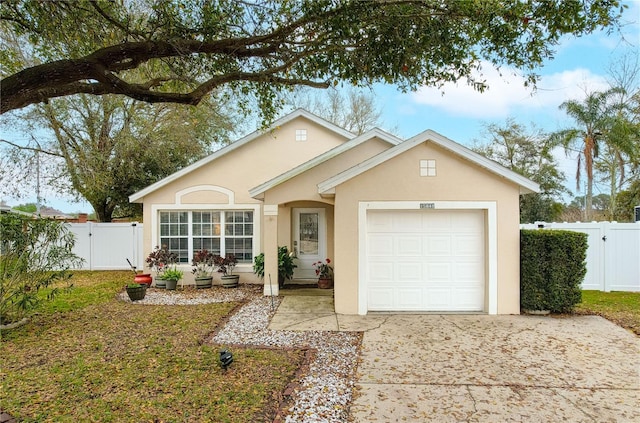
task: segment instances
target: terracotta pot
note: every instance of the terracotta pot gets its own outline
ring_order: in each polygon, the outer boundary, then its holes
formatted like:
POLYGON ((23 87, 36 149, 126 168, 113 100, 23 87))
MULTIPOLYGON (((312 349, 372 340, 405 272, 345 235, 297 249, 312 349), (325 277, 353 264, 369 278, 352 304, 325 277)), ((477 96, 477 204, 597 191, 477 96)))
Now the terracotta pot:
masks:
POLYGON ((150 287, 152 282, 152 278, 150 274, 136 274, 134 278, 134 283, 143 284, 148 286, 146 287, 150 287))
POLYGON ((318 288, 324 289, 328 289, 333 288, 333 279, 331 278, 319 278, 318 281, 318 288))

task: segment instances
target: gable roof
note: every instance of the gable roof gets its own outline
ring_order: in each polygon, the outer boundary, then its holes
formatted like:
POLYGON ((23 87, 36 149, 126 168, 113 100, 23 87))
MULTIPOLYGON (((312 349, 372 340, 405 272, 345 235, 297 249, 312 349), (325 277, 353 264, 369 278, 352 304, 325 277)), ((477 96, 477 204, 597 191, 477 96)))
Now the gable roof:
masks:
POLYGON ((297 109, 291 113, 275 121, 269 128, 265 129, 257 130, 237 140, 204 158, 133 194, 129 196, 129 201, 133 203, 141 199, 145 196, 155 191, 189 173, 216 160, 217 159, 253 141, 263 135, 299 117, 303 117, 322 127, 323 127, 347 139, 354 138, 354 134, 330 122, 303 109, 297 109))
POLYGON ((518 185, 520 188, 520 194, 535 193, 540 192, 540 188, 538 184, 519 174, 506 168, 491 160, 431 130, 427 130, 373 157, 318 184, 318 193, 322 195, 331 194, 335 193, 335 187, 388 160, 424 142, 429 141, 485 169, 518 185))
POLYGON ((251 197, 256 198, 268 190, 304 172, 365 142, 371 139, 376 138, 380 139, 394 146, 404 142, 401 139, 378 128, 374 128, 308 161, 256 187, 250 189, 249 193, 251 197))

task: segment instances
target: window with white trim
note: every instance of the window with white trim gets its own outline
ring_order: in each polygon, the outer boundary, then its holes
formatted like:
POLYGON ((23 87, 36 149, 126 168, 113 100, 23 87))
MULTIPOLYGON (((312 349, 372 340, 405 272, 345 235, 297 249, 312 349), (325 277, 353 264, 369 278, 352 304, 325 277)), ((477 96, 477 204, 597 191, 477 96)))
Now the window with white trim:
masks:
POLYGON ((296 141, 306 141, 307 139, 307 130, 305 129, 296 129, 295 136, 296 141))
POLYGON ((420 160, 420 176, 427 176, 431 177, 436 176, 436 160, 430 159, 428 160, 420 160))
POLYGON ((195 251, 206 249, 213 253, 223 256, 234 254, 240 263, 251 263, 253 258, 254 214, 253 210, 196 210, 192 211, 159 211, 160 231, 160 244, 178 255, 178 262, 183 263, 191 263, 195 251))

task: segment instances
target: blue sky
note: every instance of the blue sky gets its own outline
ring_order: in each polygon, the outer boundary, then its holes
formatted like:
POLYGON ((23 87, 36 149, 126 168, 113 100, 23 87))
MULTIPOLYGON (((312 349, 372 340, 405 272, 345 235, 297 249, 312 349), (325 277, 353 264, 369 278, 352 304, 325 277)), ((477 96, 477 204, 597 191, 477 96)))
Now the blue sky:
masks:
POLYGON ((430 87, 424 87, 417 92, 404 94, 389 86, 376 86, 374 91, 383 109, 384 123, 390 127, 396 126, 401 136, 409 137, 426 129, 432 129, 456 141, 466 145, 479 136, 483 123, 503 122, 511 116, 524 125, 532 122, 545 130, 554 130, 571 125, 571 121, 557 108, 564 100, 584 98, 585 91, 595 91, 607 88, 608 69, 617 59, 628 53, 638 53, 640 46, 640 1, 626 2, 629 6, 623 17, 624 25, 619 33, 598 32, 582 38, 567 37, 558 45, 554 59, 549 61, 537 72, 541 77, 535 92, 523 85, 524 78, 511 69, 501 69, 501 74, 489 65, 484 66, 484 76, 490 88, 483 93, 478 93, 464 83, 445 85, 444 91, 430 87))
MULTIPOLYGON (((531 123, 549 132, 572 126, 572 122, 557 108, 564 100, 585 98, 585 91, 595 91, 607 88, 608 69, 615 61, 629 52, 637 54, 640 48, 640 0, 625 2, 629 7, 624 14, 622 32, 609 34, 599 32, 583 38, 565 37, 557 48, 555 57, 537 72, 541 77, 535 93, 523 86, 523 78, 510 69, 502 69, 501 75, 489 65, 484 67, 484 76, 490 88, 483 93, 478 93, 464 83, 446 85, 443 89, 425 87, 413 93, 402 93, 393 86, 377 85, 372 89, 382 110, 382 119, 384 126, 405 139, 427 129, 432 129, 451 139, 469 147, 475 139, 480 139, 483 126, 488 123, 503 123, 509 116, 525 126, 531 123)), ((84 202, 78 203, 46 193, 46 204, 67 213, 92 212, 90 205, 84 202)), ((561 156, 560 168, 567 176, 567 186, 575 191, 575 184, 572 179, 575 172, 575 160, 561 156)), ((35 192, 32 197, 18 201, 10 198, 3 198, 11 205, 26 202, 35 202, 35 192)))

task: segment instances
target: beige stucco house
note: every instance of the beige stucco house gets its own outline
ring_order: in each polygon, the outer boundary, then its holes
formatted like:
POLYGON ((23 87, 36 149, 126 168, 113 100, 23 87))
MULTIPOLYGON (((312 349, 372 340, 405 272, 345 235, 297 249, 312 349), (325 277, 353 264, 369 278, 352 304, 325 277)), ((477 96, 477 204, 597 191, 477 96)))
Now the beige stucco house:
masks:
POLYGON ((365 314, 370 311, 425 311, 482 312, 490 314, 519 314, 519 194, 539 191, 537 184, 430 130, 404 141, 377 128, 358 136, 300 109, 276 121, 269 130, 257 131, 131 196, 130 201, 144 204, 144 234, 145 256, 155 245, 167 245, 180 256, 181 266, 188 272, 194 251, 204 248, 223 254, 233 253, 241 260, 237 268, 241 281, 263 283, 252 272, 253 256, 265 252, 265 295, 278 294, 277 269, 277 247, 286 245, 297 254, 294 282, 315 279, 313 263, 330 257, 334 268, 335 312, 346 314, 365 314))

